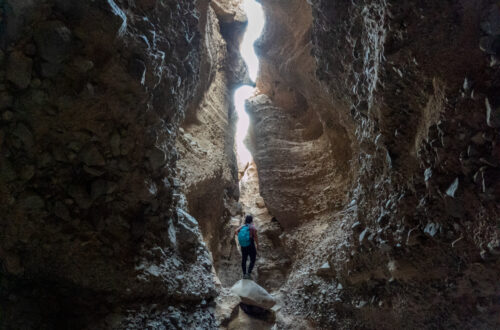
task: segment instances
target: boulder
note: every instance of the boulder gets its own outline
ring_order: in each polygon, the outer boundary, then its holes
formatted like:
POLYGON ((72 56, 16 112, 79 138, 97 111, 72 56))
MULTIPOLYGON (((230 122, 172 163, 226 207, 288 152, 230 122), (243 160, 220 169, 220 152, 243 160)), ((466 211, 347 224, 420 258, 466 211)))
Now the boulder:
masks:
POLYGON ((436 223, 430 222, 425 226, 424 231, 428 236, 433 237, 439 232, 441 226, 440 225, 436 223))
POLYGON ((446 192, 447 195, 453 198, 454 198, 459 186, 459 178, 457 177, 451 184, 448 188, 446 192))
POLYGON ((178 243, 179 252, 187 259, 191 259, 197 256, 193 251, 199 246, 202 239, 197 220, 189 214, 180 208, 177 208, 177 220, 175 236, 178 243))
POLYGON ((260 307, 265 309, 269 309, 275 305, 276 301, 267 291, 252 280, 240 280, 230 289, 234 294, 238 295, 243 303, 249 305, 260 307))

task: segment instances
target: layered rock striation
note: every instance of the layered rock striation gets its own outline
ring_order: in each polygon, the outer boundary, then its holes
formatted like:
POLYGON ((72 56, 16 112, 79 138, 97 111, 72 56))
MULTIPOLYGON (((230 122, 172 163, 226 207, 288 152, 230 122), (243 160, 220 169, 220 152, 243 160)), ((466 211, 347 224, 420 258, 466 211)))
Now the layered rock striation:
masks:
POLYGON ((351 160, 354 147, 348 129, 351 119, 344 114, 335 110, 333 101, 323 90, 315 76, 315 63, 311 55, 310 31, 312 22, 310 5, 303 1, 291 1, 286 4, 270 1, 263 1, 267 23, 261 38, 256 45, 261 64, 260 75, 257 85, 260 95, 248 101, 248 109, 252 119, 250 144, 259 172, 261 194, 265 199, 267 208, 278 220, 283 227, 292 228, 315 218, 327 218, 332 211, 340 208, 345 202, 346 191, 350 188, 351 177, 354 172, 351 160))
MULTIPOLYGON (((496 118, 497 54, 494 45, 500 9, 493 1, 465 2, 308 1, 263 1, 268 17, 267 33, 259 45, 263 59, 260 87, 263 94, 250 101, 255 128, 253 141, 263 196, 268 207, 285 226, 292 219, 295 227, 281 238, 290 250, 296 251, 292 270, 284 289, 291 304, 282 313, 298 320, 307 319, 310 327, 360 328, 422 328, 445 327, 496 328, 498 320, 493 317, 499 307, 494 295, 498 290, 498 205, 497 170, 499 162, 496 118), (330 148, 318 138, 306 148, 300 130, 316 125, 316 117, 322 124, 311 131, 323 133, 330 148), (323 212, 314 213, 304 203, 304 194, 323 206, 323 212), (318 173, 329 168, 323 179, 302 179, 305 173, 318 173), (327 185, 334 187, 335 195, 322 190, 327 185), (303 116, 298 116, 294 108, 303 109, 303 116), (342 145, 346 152, 339 152, 337 145, 342 145), (331 135, 344 137, 332 141, 331 135), (340 175, 333 174, 340 165, 340 175)), ((280 321, 283 326, 291 324, 285 317, 280 321)))
POLYGON ((236 118, 234 114, 233 95, 236 87, 248 78, 247 70, 238 52, 239 40, 247 22, 246 17, 237 3, 225 3, 213 2, 208 12, 208 19, 205 34, 205 64, 202 68, 203 75, 209 78, 199 103, 193 104, 190 112, 181 126, 176 145, 180 157, 177 163, 178 173, 178 180, 186 197, 187 209, 199 222, 204 241, 211 251, 216 271, 228 267, 228 263, 232 263, 235 245, 233 238, 233 229, 230 224, 231 218, 241 216, 241 207, 238 203, 239 196, 238 173, 234 144, 236 118))

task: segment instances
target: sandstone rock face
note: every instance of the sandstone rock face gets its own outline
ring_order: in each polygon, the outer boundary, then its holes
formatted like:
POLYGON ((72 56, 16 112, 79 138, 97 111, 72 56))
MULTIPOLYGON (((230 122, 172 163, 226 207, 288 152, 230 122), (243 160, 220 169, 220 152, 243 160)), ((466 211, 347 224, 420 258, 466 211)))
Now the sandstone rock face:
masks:
MULTIPOLYGON (((212 253, 213 259, 217 270, 223 259, 230 257, 232 232, 230 225, 231 216, 236 216, 239 212, 237 201, 239 197, 237 170, 234 149, 234 123, 232 93, 237 83, 241 83, 245 77, 244 73, 238 75, 228 59, 232 49, 236 47, 236 40, 230 39, 226 40, 222 37, 219 23, 219 19, 227 25, 232 25, 237 30, 243 22, 235 20, 231 23, 227 17, 218 17, 212 7, 217 6, 213 3, 208 12, 208 17, 205 32, 206 47, 203 51, 207 58, 202 65, 201 72, 209 79, 200 101, 192 110, 183 122, 176 143, 179 156, 178 166, 178 178, 186 198, 188 211, 199 221, 204 240, 212 253)), ((241 12, 238 16, 240 20, 245 17, 241 12)))
POLYGON ((285 226, 288 220, 278 217, 282 210, 296 214, 295 225, 283 239, 289 250, 296 251, 293 269, 283 290, 288 293, 282 313, 308 319, 317 327, 354 328, 431 328, 437 325, 446 328, 496 328, 499 321, 487 316, 500 308, 494 296, 498 288, 498 268, 496 249, 499 189, 496 183, 499 156, 496 117, 499 102, 497 94, 498 56, 494 43, 497 32, 499 6, 488 1, 468 3, 402 1, 393 2, 365 0, 352 2, 330 1, 270 1, 263 1, 268 18, 267 33, 258 46, 263 59, 260 87, 263 94, 250 102, 255 127, 253 144, 265 204, 285 226), (310 127, 318 117, 324 134, 349 137, 336 140, 328 139, 331 155, 318 151, 320 144, 302 147, 297 128, 310 127), (301 174, 330 167, 332 161, 343 165, 349 180, 342 181, 339 175, 330 175, 320 186, 332 185, 340 196, 334 197, 314 188, 318 186, 314 179, 301 181, 301 174), (341 204, 323 205, 323 211, 317 214, 304 212, 309 208, 301 207, 307 190, 319 200, 324 196, 341 204), (326 256, 335 276, 321 277, 314 274, 325 262, 326 256), (295 108, 311 111, 302 118, 289 109, 295 108), (343 158, 336 145, 349 146, 343 158), (330 221, 323 221, 321 214, 327 214, 330 221), (295 185, 292 177, 302 184, 295 185))
MULTIPOLYGON (((0 214, 0 259, 2 263, 0 299, 2 328, 68 328, 75 324, 91 328, 214 328, 215 319, 209 305, 216 295, 211 258, 194 215, 202 214, 205 207, 196 204, 195 189, 203 186, 196 180, 217 182, 219 191, 208 203, 216 205, 213 214, 221 217, 224 193, 228 200, 237 198, 232 150, 232 134, 226 78, 216 77, 226 56, 224 41, 217 35, 217 20, 207 1, 58 1, 9 1, 2 8, 2 22, 6 22, 7 33, 1 36, 0 67, 0 214), (179 154, 175 149, 178 128, 186 115, 194 114, 213 125, 207 141, 220 153, 206 160, 215 164, 195 179, 185 178, 187 188, 179 181, 176 164, 179 154), (205 94, 214 94, 215 102, 196 115, 198 101, 205 94), (182 191, 188 194, 187 203, 182 191)), ((187 128, 184 135, 191 134, 201 140, 197 132, 204 128, 187 128)), ((201 148, 191 154, 202 158, 201 148)), ((199 148, 190 144, 186 148, 199 148)))
POLYGON ((355 170, 350 163, 354 146, 348 128, 351 121, 346 115, 335 110, 335 105, 324 91, 315 77, 315 61, 310 55, 311 49, 309 30, 312 23, 311 9, 305 1, 291 1, 286 4, 270 1, 263 1, 266 15, 266 26, 261 38, 257 43, 257 51, 261 61, 261 74, 257 84, 262 95, 250 100, 248 106, 252 121, 250 145, 259 171, 261 193, 269 210, 278 220, 283 227, 290 228, 316 218, 328 218, 331 212, 339 208, 345 201, 345 194, 350 186, 350 179, 355 170))

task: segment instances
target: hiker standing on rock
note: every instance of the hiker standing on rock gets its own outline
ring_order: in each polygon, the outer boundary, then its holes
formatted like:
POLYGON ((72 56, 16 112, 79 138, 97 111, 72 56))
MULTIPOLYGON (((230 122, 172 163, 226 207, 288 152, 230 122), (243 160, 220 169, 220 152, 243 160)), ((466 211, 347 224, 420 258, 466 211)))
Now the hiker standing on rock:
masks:
POLYGON ((251 273, 253 269, 256 259, 257 250, 259 246, 257 232, 257 230, 253 224, 253 218, 250 214, 245 217, 245 224, 241 226, 235 231, 235 235, 238 235, 238 240, 241 247, 242 257, 242 263, 243 279, 251 279, 251 273), (250 257, 250 264, 248 268, 248 273, 246 268, 246 264, 248 256, 250 257))

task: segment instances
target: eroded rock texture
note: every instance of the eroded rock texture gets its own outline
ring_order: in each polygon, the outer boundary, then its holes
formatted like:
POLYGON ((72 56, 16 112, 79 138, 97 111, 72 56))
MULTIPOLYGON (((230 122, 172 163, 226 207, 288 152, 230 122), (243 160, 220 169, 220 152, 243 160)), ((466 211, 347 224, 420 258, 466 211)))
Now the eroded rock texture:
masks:
MULTIPOLYGON (((255 278, 273 294, 277 329, 419 329, 452 328, 490 329, 499 328, 500 239, 498 225, 500 146, 499 62, 500 8, 496 1, 262 0, 268 21, 257 47, 262 62, 257 96, 247 102, 253 125, 248 141, 255 159, 244 174, 245 204, 267 220, 261 229, 263 250, 255 278)), ((237 48, 246 23, 239 0, 158 0, 47 1, 0 0, 0 329, 181 329, 254 326, 272 327, 249 318, 223 288, 216 321, 215 299, 220 282, 229 288, 238 276, 240 262, 232 234, 241 214, 233 136, 232 94, 237 85, 249 80, 237 48)))
POLYGON ((498 167, 499 163, 497 114, 498 82, 497 50, 494 45, 500 20, 500 8, 492 1, 268 1, 263 1, 268 19, 267 32, 258 46, 263 59, 260 89, 263 94, 250 101, 254 123, 253 142, 263 196, 267 206, 284 226, 295 225, 282 239, 290 250, 296 251, 293 269, 283 290, 289 306, 285 307, 279 324, 285 327, 305 319, 312 328, 498 328, 498 234, 498 167))
POLYGON ((259 172, 261 193, 269 210, 280 222, 286 228, 294 227, 311 219, 324 217, 344 203, 345 192, 349 185, 352 170, 349 165, 352 156, 351 137, 343 124, 348 118, 344 119, 342 114, 334 110, 333 104, 327 94, 323 92, 315 76, 315 61, 310 55, 310 26, 312 22, 311 9, 305 1, 291 1, 286 4, 279 2, 263 1, 266 14, 266 26, 262 36, 257 45, 257 51, 261 61, 261 75, 257 84, 261 95, 249 101, 248 110, 252 115, 251 146, 259 172))
POLYGON ((247 72, 238 51, 240 36, 246 24, 246 16, 235 4, 213 2, 209 11, 205 38, 208 42, 205 49, 206 62, 202 69, 203 75, 208 77, 208 83, 199 103, 192 107, 193 111, 183 122, 177 141, 177 147, 180 157, 178 164, 178 178, 186 197, 187 209, 199 222, 203 237, 211 252, 216 270, 223 269, 239 263, 234 258, 235 243, 233 239, 233 229, 230 224, 231 217, 241 216, 241 208, 239 204, 238 172, 234 150, 235 122, 233 96, 236 86, 247 79, 247 72))
MULTIPOLYGON (((204 162, 221 161, 212 168, 222 171, 210 179, 225 178, 210 202, 219 205, 210 216, 221 213, 224 189, 229 198, 237 197, 231 150, 229 108, 226 82, 217 77, 226 53, 218 31, 217 20, 207 1, 29 1, 1 2, 0 99, 0 258, 2 265, 0 298, 1 304, 0 321, 5 329, 100 328, 213 328, 215 323, 211 302, 216 294, 210 256, 195 219, 188 212, 175 164, 180 155, 175 149, 178 128, 186 115, 189 121, 196 117, 197 106, 209 89, 219 90, 215 94, 221 108, 207 115, 207 105, 201 115, 217 123, 208 134, 221 143, 216 145, 224 156, 216 155, 204 162)), ((194 192, 187 191, 190 210, 194 192)), ((195 129, 185 129, 184 139, 189 132, 195 136, 195 129)))

